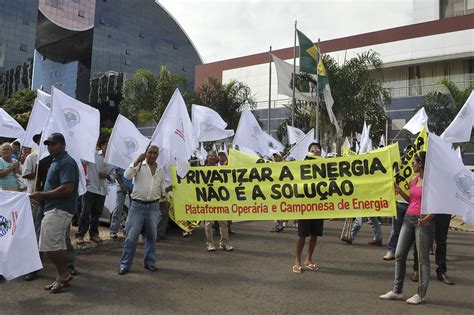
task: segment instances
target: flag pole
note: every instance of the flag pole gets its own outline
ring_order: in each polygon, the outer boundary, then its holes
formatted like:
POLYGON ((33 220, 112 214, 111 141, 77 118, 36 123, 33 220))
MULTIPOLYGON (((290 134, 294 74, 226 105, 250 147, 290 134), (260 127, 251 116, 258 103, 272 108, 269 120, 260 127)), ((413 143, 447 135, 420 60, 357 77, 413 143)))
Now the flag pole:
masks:
POLYGON ((296 46, 297 26, 297 22, 295 19, 294 30, 294 38, 293 57, 293 66, 292 85, 292 103, 291 116, 291 120, 292 126, 296 126, 294 124, 295 108, 296 104, 295 91, 296 87, 295 85, 296 65, 296 46))
POLYGON ((272 46, 270 46, 269 51, 269 91, 268 110, 268 134, 271 134, 271 82, 272 66, 271 68, 272 60, 272 46))
MULTIPOLYGON (((315 136, 316 142, 320 143, 319 125, 319 121, 320 103, 319 90, 319 86, 316 86, 316 113, 315 132, 315 136)), ((320 41, 318 37, 318 42, 317 46, 318 50, 318 61, 317 61, 319 64, 319 60, 321 57, 321 53, 319 45, 319 43, 320 41)))

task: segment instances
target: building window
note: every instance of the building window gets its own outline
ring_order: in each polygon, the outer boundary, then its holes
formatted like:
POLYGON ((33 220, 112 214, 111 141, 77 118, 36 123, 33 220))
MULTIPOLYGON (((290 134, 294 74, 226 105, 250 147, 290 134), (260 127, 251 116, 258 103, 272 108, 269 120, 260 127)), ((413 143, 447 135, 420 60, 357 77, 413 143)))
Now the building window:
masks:
POLYGON ((465 15, 466 13, 466 9, 469 9, 469 7, 474 7, 473 1, 471 0, 440 0, 440 18, 447 18, 457 16, 465 15))
POLYGON ((60 1, 58 0, 50 0, 50 6, 57 9, 60 9, 60 1))
POLYGON ((421 95, 421 82, 420 67, 421 66, 418 65, 414 66, 410 66, 408 70, 409 74, 409 80, 408 84, 409 88, 409 96, 412 96, 421 95))
POLYGON ((26 44, 21 44, 20 47, 20 51, 22 51, 26 52, 28 47, 27 46, 26 44))
POLYGON ((402 130, 406 123, 406 120, 404 119, 392 119, 391 124, 392 122, 392 130, 402 130))

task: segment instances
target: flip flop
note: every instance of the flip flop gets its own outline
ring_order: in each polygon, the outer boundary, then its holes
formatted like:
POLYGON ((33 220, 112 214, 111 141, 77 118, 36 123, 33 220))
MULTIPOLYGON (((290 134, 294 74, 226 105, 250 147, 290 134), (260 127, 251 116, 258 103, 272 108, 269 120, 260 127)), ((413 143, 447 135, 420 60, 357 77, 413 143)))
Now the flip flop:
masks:
POLYGON ((294 265, 292 268, 292 272, 295 273, 301 274, 302 272, 302 268, 298 266, 294 265))
POLYGON ((319 267, 315 264, 307 264, 309 265, 305 265, 305 268, 311 271, 318 271, 319 269, 319 267))

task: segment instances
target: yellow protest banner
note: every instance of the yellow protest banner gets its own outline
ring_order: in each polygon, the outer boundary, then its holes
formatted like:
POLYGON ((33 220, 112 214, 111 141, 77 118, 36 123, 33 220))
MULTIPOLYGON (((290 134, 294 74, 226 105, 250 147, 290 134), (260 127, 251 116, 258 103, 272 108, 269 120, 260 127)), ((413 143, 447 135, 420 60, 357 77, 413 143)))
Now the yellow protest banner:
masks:
POLYGON ((250 164, 261 163, 265 163, 272 162, 251 154, 232 149, 229 149, 228 161, 228 165, 230 166, 237 167, 245 166, 250 164))
POLYGON ((342 156, 346 156, 357 155, 357 153, 343 146, 341 149, 342 156))
POLYGON ((390 157, 392 164, 393 167, 396 167, 397 170, 401 164, 401 162, 400 151, 398 142, 397 142, 387 146, 370 151, 370 153, 378 152, 382 150, 388 149, 390 153, 390 157))
POLYGON ((415 174, 412 167, 412 161, 415 154, 420 151, 426 151, 428 142, 428 135, 425 127, 419 134, 415 141, 412 145, 412 147, 403 157, 399 166, 399 171, 394 175, 394 179, 395 183, 399 185, 402 190, 407 193, 410 188, 410 180, 415 174))
POLYGON ((191 232, 199 227, 200 221, 192 221, 176 220, 174 210, 172 198, 167 195, 167 201, 169 205, 168 211, 170 219, 174 222, 184 231, 188 233, 192 233, 191 232))
POLYGON ((176 219, 192 221, 201 220, 278 220, 383 216, 396 216, 392 168, 389 148, 375 153, 357 156, 262 164, 250 164, 240 167, 225 166, 217 167, 193 167, 183 179, 177 177, 175 169, 172 169, 173 194, 180 197, 173 199, 176 219))

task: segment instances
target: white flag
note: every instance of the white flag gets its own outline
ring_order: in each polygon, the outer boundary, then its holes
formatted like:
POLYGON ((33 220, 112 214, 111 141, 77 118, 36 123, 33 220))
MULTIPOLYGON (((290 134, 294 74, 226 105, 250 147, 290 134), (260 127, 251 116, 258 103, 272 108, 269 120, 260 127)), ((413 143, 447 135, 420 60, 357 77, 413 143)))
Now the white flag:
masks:
MULTIPOLYGON (((272 58, 275 64, 276 68, 278 84, 277 89, 278 94, 284 95, 292 97, 293 91, 290 84, 292 84, 293 66, 272 54, 272 58)), ((315 97, 309 93, 305 93, 301 92, 297 89, 295 89, 295 95, 296 99, 309 101, 310 102, 315 102, 315 97)), ((299 67, 296 67, 296 73, 299 74, 299 67)))
POLYGON ((472 129, 474 126, 474 90, 470 95, 466 102, 461 109, 454 119, 441 136, 444 141, 450 143, 454 143, 469 142, 471 137, 472 129))
POLYGON ((252 155, 256 156, 256 157, 260 158, 259 154, 253 150, 242 146, 241 148, 239 145, 239 151, 252 155))
POLYGON ((331 91, 329 83, 324 86, 324 90, 323 90, 326 107, 330 121, 335 127, 336 131, 336 133, 338 136, 342 135, 342 131, 340 128, 337 120, 332 109, 334 102, 331 91))
POLYGON ((422 198, 422 213, 440 213, 464 216, 470 223, 474 223, 474 173, 467 169, 454 150, 452 150, 451 145, 445 142, 439 137, 431 133, 429 136, 428 148, 424 171, 424 182, 422 198))
POLYGON ((22 139, 25 133, 25 131, 21 125, 9 115, 6 111, 1 108, 0 109, 0 137, 11 138, 17 139, 18 138, 22 139))
POLYGON ((424 108, 423 106, 405 125, 403 128, 409 131, 413 134, 417 134, 418 133, 425 127, 426 127, 428 131, 427 121, 428 123, 428 117, 424 108))
POLYGON ((4 191, 0 190, 0 273, 6 280, 10 280, 43 268, 39 255, 34 225, 31 210, 30 200, 27 193, 4 191))
POLYGON ((360 154, 368 152, 372 149, 372 143, 370 137, 371 124, 367 126, 365 121, 364 120, 364 125, 361 137, 360 146, 359 151, 356 153, 360 154))
POLYGON ((385 139, 384 135, 382 135, 379 142, 379 147, 384 147, 386 146, 385 139))
POLYGON ((238 126, 235 134, 233 144, 241 147, 245 147, 263 155, 269 155, 268 145, 263 131, 251 111, 247 109, 242 111, 238 126))
MULTIPOLYGON (((80 196, 86 192, 86 180, 84 170, 82 166, 81 160, 84 153, 80 151, 86 146, 82 145, 78 145, 78 140, 74 139, 71 135, 63 108, 61 105, 59 100, 54 101, 54 96, 59 90, 53 87, 53 103, 46 122, 42 131, 39 151, 38 155, 40 160, 49 155, 47 148, 44 144, 44 141, 53 133, 60 133, 64 136, 66 144, 66 150, 71 157, 75 160, 79 170, 79 187, 78 191, 80 196)), ((80 134, 75 136, 80 138, 80 134)), ((94 157, 93 163, 95 163, 95 155, 94 157)))
POLYGON ((184 177, 189 169, 188 162, 189 159, 193 153, 193 150, 198 147, 198 141, 196 140, 194 128, 188 114, 184 100, 178 88, 176 89, 167 106, 151 138, 151 142, 166 150, 170 159, 173 164, 175 159, 177 160, 176 164, 178 167, 177 172, 180 177, 184 177))
POLYGON ((212 141, 224 139, 230 137, 234 135, 234 130, 225 130, 227 124, 220 116, 217 112, 208 107, 194 104, 192 106, 192 121, 196 135, 197 140, 201 142, 204 141, 212 141))
POLYGON ((294 144, 301 140, 305 135, 305 133, 301 130, 295 127, 287 125, 287 129, 288 143, 290 144, 294 144))
POLYGON ((273 153, 279 152, 283 152, 285 148, 283 144, 281 143, 271 135, 264 131, 263 130, 263 134, 267 143, 268 149, 268 155, 269 157, 273 155, 273 153))
POLYGON ((37 99, 40 101, 49 108, 51 108, 52 100, 52 99, 51 95, 41 90, 37 89, 37 95, 36 99, 37 99))
POLYGON ((288 155, 289 157, 293 157, 296 160, 304 160, 307 155, 309 146, 312 142, 315 142, 314 135, 314 129, 311 129, 290 151, 288 155))
POLYGON ((150 140, 143 135, 142 135, 133 123, 125 117, 119 114, 117 118, 109 140, 105 157, 104 162, 111 165, 117 166, 123 169, 125 169, 141 154, 145 152, 150 140))
POLYGON ((97 141, 100 134, 100 114, 98 110, 69 96, 60 90, 53 87, 52 90, 52 103, 53 109, 58 115, 61 111, 65 119, 66 125, 70 138, 72 141, 68 146, 68 151, 71 145, 74 145, 74 151, 80 159, 93 163, 95 163, 95 156, 97 141))
POLYGON ((207 152, 204 147, 204 145, 205 144, 201 143, 200 148, 200 164, 203 165, 204 165, 205 161, 207 158, 207 152))
POLYGON ((50 110, 50 108, 43 103, 39 98, 36 98, 29 118, 25 134, 21 143, 23 146, 36 149, 38 148, 37 144, 32 140, 33 136, 42 132, 44 126, 47 121, 50 110))
POLYGON ((351 145, 347 137, 346 136, 344 142, 342 146, 350 150, 352 146, 351 145))

